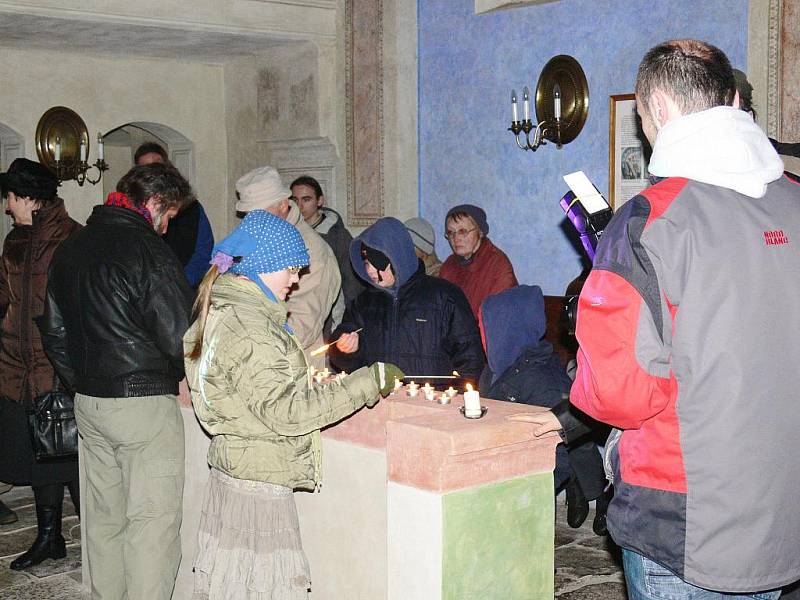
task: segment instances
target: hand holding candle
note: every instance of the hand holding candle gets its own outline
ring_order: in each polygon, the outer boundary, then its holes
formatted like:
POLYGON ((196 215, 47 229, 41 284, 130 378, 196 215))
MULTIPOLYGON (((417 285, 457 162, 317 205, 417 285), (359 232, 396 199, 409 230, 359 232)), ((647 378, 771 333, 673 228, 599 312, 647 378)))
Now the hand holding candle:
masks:
POLYGON ((352 332, 342 334, 337 340, 319 347, 309 352, 309 356, 316 356, 325 352, 333 345, 335 344, 339 350, 345 353, 351 353, 357 351, 358 347, 358 333, 364 328, 360 328, 352 332), (341 348, 339 345, 339 341, 345 340, 341 348), (351 350, 343 350, 354 345, 355 347, 351 350))
POLYGON ((464 393, 464 406, 465 416, 472 418, 479 417, 481 416, 481 408, 479 392, 473 389, 472 384, 467 383, 466 390, 464 393))

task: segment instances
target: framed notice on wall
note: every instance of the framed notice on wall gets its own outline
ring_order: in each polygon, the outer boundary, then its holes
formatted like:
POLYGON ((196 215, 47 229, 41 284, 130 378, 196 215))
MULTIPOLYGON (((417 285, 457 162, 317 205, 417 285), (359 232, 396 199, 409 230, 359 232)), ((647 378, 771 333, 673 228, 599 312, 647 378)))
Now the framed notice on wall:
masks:
POLYGON ((645 146, 638 121, 634 94, 611 95, 609 109, 610 118, 609 137, 609 204, 615 210, 650 185, 647 161, 650 148, 645 146))

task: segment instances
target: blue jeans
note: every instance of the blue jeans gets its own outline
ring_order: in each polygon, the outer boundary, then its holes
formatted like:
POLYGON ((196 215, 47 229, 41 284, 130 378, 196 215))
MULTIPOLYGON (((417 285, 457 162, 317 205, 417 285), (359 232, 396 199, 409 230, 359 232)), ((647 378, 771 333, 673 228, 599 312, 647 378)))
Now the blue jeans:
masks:
POLYGON ((623 549, 623 564, 629 600, 742 600, 746 599, 757 600, 777 600, 781 594, 780 590, 770 591, 751 594, 730 594, 706 590, 687 583, 662 566, 631 550, 623 549))

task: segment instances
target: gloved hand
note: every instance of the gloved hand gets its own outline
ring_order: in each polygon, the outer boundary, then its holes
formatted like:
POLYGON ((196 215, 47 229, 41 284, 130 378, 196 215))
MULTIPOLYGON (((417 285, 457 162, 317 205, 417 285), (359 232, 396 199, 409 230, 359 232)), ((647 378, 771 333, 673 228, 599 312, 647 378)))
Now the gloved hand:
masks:
POLYGON ((386 397, 394 388, 394 384, 395 378, 400 379, 404 378, 404 373, 395 365, 391 363, 375 362, 370 367, 374 379, 379 388, 381 397, 386 397))

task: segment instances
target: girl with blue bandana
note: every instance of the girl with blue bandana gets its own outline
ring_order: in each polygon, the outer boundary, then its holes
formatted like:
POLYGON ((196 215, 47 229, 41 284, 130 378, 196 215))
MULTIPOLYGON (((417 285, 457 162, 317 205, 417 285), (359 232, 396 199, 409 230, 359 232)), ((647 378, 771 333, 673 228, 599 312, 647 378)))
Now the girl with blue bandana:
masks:
POLYGON ((249 212, 238 227, 213 249, 211 267, 200 285, 194 309, 194 322, 184 338, 186 371, 198 420, 213 437, 207 458, 211 471, 204 498, 195 561, 195 598, 233 600, 264 598, 283 600, 307 599, 311 573, 301 544, 293 490, 314 490, 320 482, 320 428, 341 420, 366 405, 370 407, 391 390, 395 375, 403 376, 393 365, 375 364, 328 383, 314 384, 304 351, 288 324, 285 300, 309 259, 303 240, 293 225, 260 209, 249 212))

